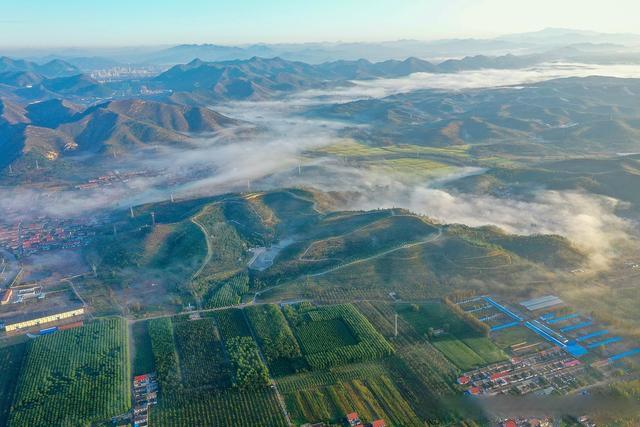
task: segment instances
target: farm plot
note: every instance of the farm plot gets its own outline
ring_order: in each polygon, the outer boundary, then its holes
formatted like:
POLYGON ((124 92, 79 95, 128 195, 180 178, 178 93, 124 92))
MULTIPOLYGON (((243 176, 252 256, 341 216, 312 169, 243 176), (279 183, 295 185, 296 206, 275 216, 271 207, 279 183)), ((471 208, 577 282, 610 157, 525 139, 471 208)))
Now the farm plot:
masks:
POLYGON ((149 334, 147 321, 140 321, 133 324, 131 330, 132 340, 133 344, 132 348, 133 356, 133 361, 132 372, 134 376, 152 372, 155 370, 153 357, 153 353, 151 347, 151 340, 149 334))
POLYGON ((339 382, 376 377, 387 374, 386 370, 379 362, 367 362, 341 366, 322 371, 316 371, 300 373, 287 376, 277 379, 278 386, 281 392, 286 393, 292 393, 296 391, 310 389, 337 384, 339 382))
POLYGON ((242 391, 233 389, 215 392, 189 392, 188 394, 176 395, 168 405, 161 402, 151 410, 150 424, 155 426, 176 427, 206 426, 237 427, 252 427, 261 425, 277 427, 285 427, 287 424, 282 414, 274 391, 268 388, 260 390, 242 391))
POLYGON ((188 320, 183 316, 150 320, 148 326, 160 388, 159 402, 150 411, 152 425, 171 426, 215 425, 220 426, 253 426, 257 425, 284 426, 286 422, 274 392, 267 386, 270 382, 268 371, 260 358, 257 345, 251 337, 242 310, 223 310, 198 320, 188 320))
POLYGON ((298 423, 323 421, 330 422, 339 422, 345 413, 356 411, 364 422, 369 422, 379 418, 385 419, 390 425, 419 426, 424 425, 387 375, 380 375, 379 376, 339 382, 333 385, 294 391, 285 395, 285 400, 294 421, 298 423))
POLYGON ((384 361, 389 377, 394 381, 398 388, 420 418, 427 421, 429 425, 468 425, 465 420, 471 419, 474 414, 469 414, 469 404, 462 408, 445 397, 455 395, 459 392, 452 386, 460 370, 435 347, 428 340, 424 333, 418 333, 414 327, 401 316, 398 323, 398 337, 395 336, 393 319, 396 312, 396 306, 390 303, 380 302, 364 302, 357 305, 360 310, 385 336, 390 338, 396 349, 396 353, 384 361))
POLYGON ((10 417, 10 425, 17 426, 87 425, 104 420, 127 411, 131 406, 129 353, 126 321, 122 319, 108 319, 90 323, 80 328, 57 332, 54 334, 40 337, 29 343, 25 360, 18 381, 15 398, 10 417))
POLYGON ((230 306, 239 304, 243 295, 249 291, 249 278, 247 272, 241 272, 225 280, 210 285, 210 289, 204 299, 206 308, 214 308, 230 306))
POLYGON ((289 326, 285 318, 277 305, 262 305, 247 308, 245 311, 269 365, 276 374, 289 371, 295 371, 306 368, 298 343, 293 335, 289 326))
POLYGON ((201 387, 205 386, 220 387, 228 386, 230 372, 228 363, 225 359, 221 341, 217 330, 211 318, 191 321, 185 321, 174 323, 174 332, 179 358, 183 387, 201 387))
POLYGON ((158 375, 159 384, 162 392, 166 394, 176 390, 180 387, 181 376, 179 366, 179 362, 173 334, 173 324, 170 318, 161 318, 148 321, 148 328, 154 359, 155 368, 158 375))
POLYGON ((241 309, 227 309, 229 310, 218 311, 213 313, 213 316, 216 321, 219 331, 224 339, 241 336, 252 336, 245 319, 244 315, 241 309))
POLYGON ((386 340, 353 305, 349 304, 321 307, 315 307, 309 304, 302 303, 295 306, 284 307, 285 313, 304 351, 304 355, 309 365, 316 370, 342 364, 372 360, 393 354, 393 348, 386 340), (337 329, 329 330, 328 325, 340 325, 337 329), (336 347, 336 343, 344 344, 336 347))
POLYGON ((4 426, 8 424, 9 412, 13 398, 21 366, 24 358, 27 345, 23 343, 5 347, 0 349, 0 425, 4 426))
POLYGON ((464 371, 477 366, 493 363, 507 358, 506 354, 485 336, 478 332, 448 309, 443 303, 430 303, 417 306, 401 306, 397 312, 420 333, 429 336, 432 344, 457 366, 464 371))

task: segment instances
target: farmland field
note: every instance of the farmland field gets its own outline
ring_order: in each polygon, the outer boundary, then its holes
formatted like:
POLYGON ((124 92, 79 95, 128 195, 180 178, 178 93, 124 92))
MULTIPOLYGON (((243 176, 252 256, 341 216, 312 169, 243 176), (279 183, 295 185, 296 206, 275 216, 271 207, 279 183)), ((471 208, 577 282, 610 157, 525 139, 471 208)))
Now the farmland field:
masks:
POLYGON ((245 311, 268 363, 272 369, 279 372, 283 369, 274 369, 274 367, 281 368, 287 366, 294 371, 305 366, 301 358, 301 353, 300 348, 285 318, 277 305, 263 305, 246 308, 245 311))
POLYGON ((132 371, 133 375, 139 375, 155 371, 154 365, 153 354, 151 350, 151 342, 148 330, 148 326, 146 321, 141 321, 133 324, 131 330, 133 345, 132 352, 134 353, 132 371))
POLYGON ((160 386, 159 404, 150 411, 152 425, 173 426, 213 425, 228 426, 254 426, 264 424, 283 427, 286 423, 274 392, 268 387, 269 377, 267 368, 260 359, 257 345, 250 336, 242 310, 234 309, 212 313, 202 319, 189 320, 187 316, 149 320, 149 330, 160 386))
POLYGON ((201 392, 195 391, 175 396, 168 405, 162 402, 151 410, 150 425, 172 427, 208 426, 251 427, 261 425, 277 427, 283 427, 287 425, 279 406, 276 395, 271 389, 245 391, 231 390, 216 392, 201 392))
POLYGON ((1 348, 0 349, 0 382, 1 386, 0 391, 0 426, 7 425, 9 418, 9 412, 13 398, 20 370, 24 357, 27 345, 23 343, 1 348))
POLYGON ((395 338, 393 320, 396 309, 394 304, 379 302, 362 302, 357 305, 361 312, 369 319, 371 323, 387 337, 396 349, 395 354, 383 361, 390 377, 402 393, 405 398, 412 406, 419 417, 434 425, 465 425, 469 408, 462 408, 452 403, 448 398, 457 394, 453 383, 460 370, 435 347, 430 343, 425 335, 419 332, 401 316, 398 320, 398 336, 395 338))
POLYGON ((457 366, 464 371, 480 365, 489 364, 506 359, 506 355, 491 340, 475 330, 463 320, 457 316, 442 303, 433 303, 409 306, 405 305, 398 308, 398 312, 417 332, 424 335, 433 334, 431 338, 432 344, 457 366), (439 333, 434 333, 433 330, 443 330, 439 333))
POLYGON ((148 327, 154 358, 154 362, 160 387, 163 393, 169 393, 179 388, 181 379, 179 364, 173 333, 173 324, 170 318, 161 318, 148 321, 148 327))
POLYGON ((243 295, 249 291, 249 279, 246 272, 242 272, 218 283, 210 285, 210 290, 205 296, 205 306, 208 308, 212 308, 229 306, 240 303, 242 295, 243 295))
POLYGON ((319 421, 336 422, 342 419, 346 413, 356 411, 364 422, 369 422, 379 418, 385 419, 390 425, 419 426, 423 424, 389 378, 385 375, 344 381, 331 385, 295 391, 286 395, 285 399, 293 419, 300 423, 307 421, 315 422, 319 421))
POLYGON ((303 303, 296 306, 288 306, 284 309, 287 317, 304 351, 306 360, 313 369, 321 369, 341 364, 371 360, 390 355, 394 350, 385 339, 354 306, 349 304, 332 306, 318 307, 303 303), (334 325, 340 325, 339 329, 332 331, 327 330, 327 321, 334 321, 334 325), (335 347, 335 342, 354 343, 335 347))
POLYGON ((218 328, 224 339, 228 339, 232 337, 241 336, 249 336, 251 335, 244 317, 242 310, 238 309, 226 309, 228 310, 218 311, 213 313, 213 316, 216 321, 218 328))
POLYGON ((229 381, 229 367, 225 359, 220 338, 217 329, 213 323, 212 319, 202 319, 200 320, 174 322, 174 332, 179 358, 183 387, 201 387, 205 386, 224 387, 229 381))
POLYGON ((298 333, 301 338, 301 341, 305 343, 304 351, 308 354, 312 354, 326 351, 327 348, 339 347, 357 344, 357 341, 345 322, 339 318, 333 319, 322 320, 301 324, 298 328, 298 333))
POLYGON ((126 412, 130 407, 130 379, 129 354, 126 322, 121 319, 108 319, 90 323, 80 328, 57 332, 54 334, 40 337, 29 343, 26 358, 18 380, 15 399, 10 418, 10 425, 15 426, 87 425, 126 412))

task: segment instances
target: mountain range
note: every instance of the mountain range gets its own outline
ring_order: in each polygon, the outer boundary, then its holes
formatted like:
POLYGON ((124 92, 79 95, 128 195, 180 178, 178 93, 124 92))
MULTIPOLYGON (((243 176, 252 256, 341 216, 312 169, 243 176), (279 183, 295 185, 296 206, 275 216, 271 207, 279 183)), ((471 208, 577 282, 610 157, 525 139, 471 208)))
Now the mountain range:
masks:
POLYGON ((31 104, 24 108, 5 100, 0 105, 0 152, 3 163, 3 167, 15 160, 25 157, 33 157, 53 161, 61 157, 82 153, 102 153, 107 154, 126 151, 149 143, 160 144, 187 144, 194 135, 208 134, 239 125, 240 122, 206 108, 184 106, 147 100, 122 100, 105 102, 86 109, 67 101, 52 98, 52 100, 31 104))

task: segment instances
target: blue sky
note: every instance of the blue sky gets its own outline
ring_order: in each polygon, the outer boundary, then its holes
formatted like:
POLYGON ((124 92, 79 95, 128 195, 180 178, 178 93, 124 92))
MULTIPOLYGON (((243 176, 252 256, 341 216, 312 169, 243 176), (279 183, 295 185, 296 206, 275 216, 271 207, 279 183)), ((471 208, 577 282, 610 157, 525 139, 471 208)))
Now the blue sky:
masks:
POLYGON ((613 32, 639 32, 640 1, 634 0, 436 0, 232 0, 228 1, 208 0, 0 0, 0 45, 7 47, 100 46, 148 45, 204 42, 226 44, 265 42, 342 41, 374 41, 407 38, 426 40, 447 37, 485 37, 505 33, 532 31, 547 27, 566 27, 613 32))

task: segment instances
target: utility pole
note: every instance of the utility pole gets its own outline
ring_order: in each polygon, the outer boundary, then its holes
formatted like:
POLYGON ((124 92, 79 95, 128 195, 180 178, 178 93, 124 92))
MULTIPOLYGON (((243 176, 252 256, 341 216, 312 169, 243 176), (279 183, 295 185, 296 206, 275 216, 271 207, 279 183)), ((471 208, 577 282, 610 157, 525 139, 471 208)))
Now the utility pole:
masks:
POLYGON ((134 215, 133 207, 131 206, 130 206, 130 214, 131 218, 132 218, 136 217, 134 215))
POLYGON ((301 175, 301 165, 302 164, 298 163, 298 174, 301 175))
POLYGON ((39 163, 37 159, 36 159, 35 163, 36 165, 36 169, 39 169, 39 163))
POLYGON ((13 173, 12 169, 12 165, 10 163, 9 168, 9 173, 12 174, 13 173))
POLYGON ((155 227, 155 213, 153 212, 151 212, 152 224, 153 227, 155 227))
POLYGON ((171 204, 172 203, 174 203, 174 196, 172 192, 170 195, 171 204))

